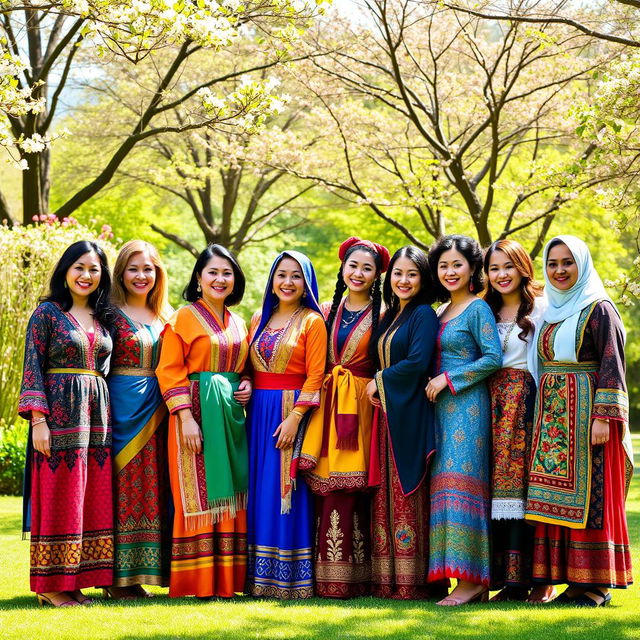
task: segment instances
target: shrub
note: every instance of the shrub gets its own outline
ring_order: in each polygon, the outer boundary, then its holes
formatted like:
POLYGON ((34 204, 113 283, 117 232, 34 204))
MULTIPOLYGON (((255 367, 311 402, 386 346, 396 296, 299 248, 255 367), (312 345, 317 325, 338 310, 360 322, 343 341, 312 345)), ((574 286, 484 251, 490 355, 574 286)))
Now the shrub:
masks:
POLYGON ((14 424, 10 425, 0 419, 0 495, 21 495, 26 451, 26 440, 28 436, 28 424, 24 421, 20 421, 14 424))

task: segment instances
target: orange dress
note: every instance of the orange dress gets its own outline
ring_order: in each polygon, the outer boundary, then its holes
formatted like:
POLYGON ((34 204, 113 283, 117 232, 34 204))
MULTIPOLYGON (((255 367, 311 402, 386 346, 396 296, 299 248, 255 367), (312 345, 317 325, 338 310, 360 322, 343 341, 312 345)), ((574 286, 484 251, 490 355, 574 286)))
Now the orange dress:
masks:
POLYGON ((199 300, 178 310, 165 328, 157 377, 170 413, 168 448, 170 479, 175 511, 173 533, 169 595, 174 598, 188 595, 232 597, 235 592, 243 592, 246 572, 246 511, 239 502, 232 515, 216 516, 207 506, 207 492, 203 454, 192 454, 181 446, 177 410, 191 408, 195 421, 201 424, 201 412, 198 380, 189 379, 199 372, 243 372, 247 358, 248 344, 246 323, 239 316, 226 310, 224 327, 203 300, 199 300))

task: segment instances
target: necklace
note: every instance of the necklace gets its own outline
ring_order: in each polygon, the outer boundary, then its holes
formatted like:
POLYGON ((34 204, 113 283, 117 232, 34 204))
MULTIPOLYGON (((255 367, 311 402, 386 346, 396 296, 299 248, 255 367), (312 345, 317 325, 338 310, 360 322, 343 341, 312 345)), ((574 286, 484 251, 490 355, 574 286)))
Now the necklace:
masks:
POLYGON ((502 352, 504 353, 506 350, 510 336, 516 323, 515 319, 511 322, 510 322, 507 330, 502 342, 502 352))
POLYGON ((365 309, 361 309, 356 311, 350 311, 345 308, 343 308, 341 319, 340 323, 341 327, 345 327, 349 326, 355 322, 356 320, 362 313, 365 309))

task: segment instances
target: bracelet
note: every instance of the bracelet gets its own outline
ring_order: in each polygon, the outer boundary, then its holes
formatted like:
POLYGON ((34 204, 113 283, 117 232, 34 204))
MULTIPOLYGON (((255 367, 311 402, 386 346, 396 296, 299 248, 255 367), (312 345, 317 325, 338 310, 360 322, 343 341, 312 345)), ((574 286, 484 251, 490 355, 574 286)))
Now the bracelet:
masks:
POLYGON ((31 420, 31 425, 34 426, 46 422, 46 418, 44 417, 39 417, 41 418, 36 418, 31 420))
POLYGON ((304 416, 305 414, 300 411, 294 409, 290 412, 300 417, 301 419, 305 417, 304 416))

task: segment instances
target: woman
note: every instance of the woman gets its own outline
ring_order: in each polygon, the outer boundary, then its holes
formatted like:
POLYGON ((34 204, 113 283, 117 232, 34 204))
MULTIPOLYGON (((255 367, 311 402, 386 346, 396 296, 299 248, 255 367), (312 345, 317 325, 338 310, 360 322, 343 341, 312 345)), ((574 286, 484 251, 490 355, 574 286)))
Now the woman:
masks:
POLYGON ((308 410, 318 406, 325 366, 327 333, 317 300, 317 283, 312 264, 304 254, 294 251, 285 251, 278 256, 272 266, 264 296, 262 312, 255 314, 252 321, 250 357, 254 375, 254 391, 248 411, 247 428, 249 443, 250 477, 248 519, 249 541, 249 590, 252 595, 289 599, 307 598, 313 596, 312 563, 313 528, 312 523, 312 497, 305 483, 294 483, 303 432, 299 427, 308 410))
POLYGON ((114 348, 108 385, 111 401, 113 425, 114 517, 115 564, 113 586, 104 593, 113 599, 150 597, 141 584, 168 586, 171 527, 169 516, 169 484, 166 458, 167 412, 155 374, 160 352, 160 337, 168 311, 166 274, 155 246, 140 240, 132 240, 121 248, 114 267, 112 300, 117 310, 114 337, 114 348))
POLYGON ((492 562, 491 579, 492 589, 502 589, 491 601, 522 600, 527 598, 531 584, 531 567, 533 544, 533 528, 524 521, 530 448, 536 392, 536 384, 530 372, 529 361, 531 354, 536 323, 542 318, 542 287, 535 281, 532 261, 522 246, 513 240, 498 240, 485 251, 484 270, 489 286, 483 297, 491 308, 495 317, 502 347, 503 367, 488 379, 491 403, 492 463, 492 501, 491 506, 492 528, 492 562))
POLYGON ((24 492, 24 532, 31 531, 31 588, 37 595, 40 605, 73 606, 92 602, 79 591, 84 588, 111 584, 113 575, 113 515, 111 463, 111 431, 108 390, 104 377, 108 372, 113 340, 108 333, 114 319, 108 303, 111 280, 105 253, 96 243, 80 240, 66 249, 54 269, 48 294, 34 312, 27 329, 23 378, 18 410, 21 416, 30 421, 24 492))
POLYGON ((371 333, 377 328, 381 307, 380 275, 386 271, 389 261, 389 253, 385 247, 353 236, 341 244, 338 255, 341 262, 332 303, 322 306, 329 334, 327 372, 322 387, 319 410, 313 412, 303 444, 300 466, 306 473, 307 484, 316 495, 316 550, 314 563, 316 596, 347 598, 368 594, 370 581, 370 500, 366 492, 373 410, 365 392, 366 385, 372 378, 374 371, 369 352, 371 333))
POLYGON ((564 235, 550 240, 544 251, 546 291, 548 306, 543 315, 544 323, 535 342, 541 362, 538 403, 536 409, 525 519, 536 523, 534 549, 533 580, 544 585, 567 583, 569 588, 553 602, 594 607, 608 604, 612 598, 609 589, 627 587, 632 581, 628 534, 624 503, 632 468, 624 357, 625 331, 617 309, 607 294, 594 266, 586 244, 574 236, 564 235))
POLYGON ((437 341, 436 374, 426 387, 427 398, 436 403, 437 436, 436 441, 436 454, 432 471, 430 533, 429 579, 458 578, 457 587, 438 604, 442 606, 456 606, 487 598, 490 574, 489 528, 490 520, 489 484, 490 480, 490 404, 485 380, 502 365, 500 340, 493 314, 487 303, 476 297, 483 287, 481 249, 476 241, 468 237, 455 235, 442 238, 430 249, 429 260, 432 271, 437 273, 436 291, 439 301, 448 303, 439 308, 440 328, 437 341))
POLYGON ((160 359, 156 374, 170 414, 168 442, 169 473, 175 512, 174 516, 169 597, 193 595, 201 598, 228 597, 243 591, 246 573, 246 504, 248 483, 247 450, 243 408, 252 393, 250 379, 242 377, 248 352, 247 329, 244 321, 227 308, 242 301, 245 287, 245 277, 235 257, 224 247, 212 243, 199 255, 183 297, 190 303, 176 312, 165 328, 160 359))
POLYGON ((426 583, 428 552, 428 484, 425 479, 428 460, 434 449, 433 407, 424 397, 423 390, 430 367, 437 331, 437 318, 429 305, 433 300, 432 283, 426 254, 415 246, 405 246, 395 253, 389 264, 389 273, 384 282, 384 301, 388 309, 374 339, 380 368, 365 389, 370 401, 376 407, 369 482, 374 487, 372 521, 372 579, 374 596, 404 599, 426 597, 429 593, 426 583))

